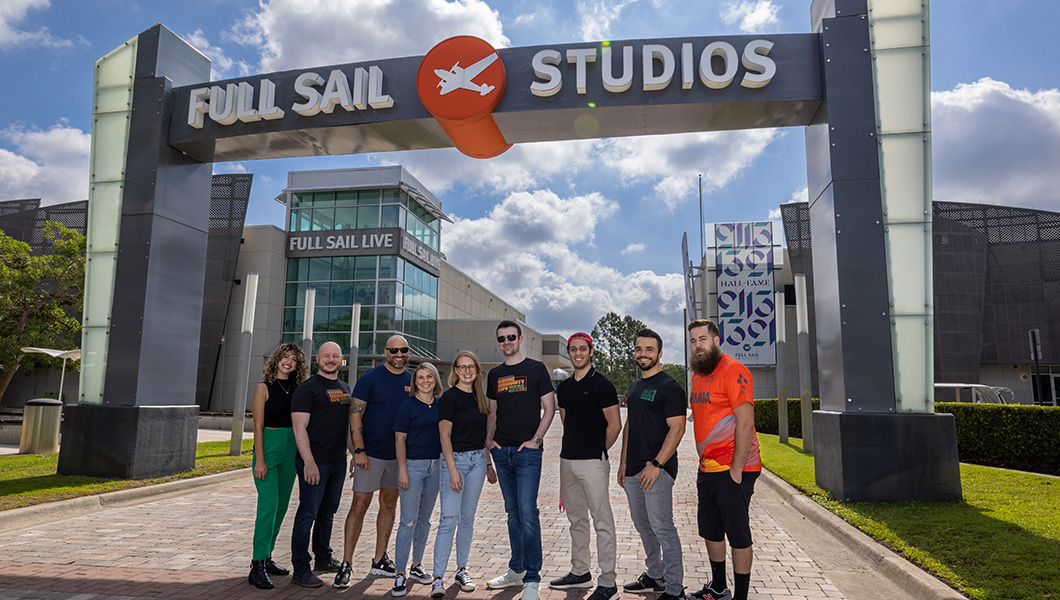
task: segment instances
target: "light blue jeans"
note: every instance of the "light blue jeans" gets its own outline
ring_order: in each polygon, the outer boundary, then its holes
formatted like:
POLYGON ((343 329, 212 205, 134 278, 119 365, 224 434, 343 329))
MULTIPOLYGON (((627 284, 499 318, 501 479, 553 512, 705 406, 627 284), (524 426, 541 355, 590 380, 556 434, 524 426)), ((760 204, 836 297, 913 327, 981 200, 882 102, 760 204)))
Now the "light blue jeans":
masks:
POLYGON ((486 476, 487 457, 485 449, 454 453, 455 468, 462 478, 461 492, 453 491, 450 485, 450 473, 446 461, 441 459, 440 491, 441 517, 434 547, 433 577, 444 577, 452 550, 454 533, 456 538, 457 558, 457 566, 467 566, 473 537, 474 523, 477 506, 486 476))
POLYGON ((430 517, 438 497, 439 485, 439 459, 406 459, 410 487, 406 490, 399 489, 400 509, 399 524, 396 537, 395 562, 396 571, 405 573, 411 546, 413 563, 418 563, 422 560, 431 525, 430 517))
POLYGON ((514 446, 491 450, 507 516, 509 538, 512 556, 509 561, 509 568, 516 572, 525 572, 523 583, 539 582, 542 563, 542 547, 540 522, 537 501, 542 465, 542 450, 527 447, 521 450, 514 446))

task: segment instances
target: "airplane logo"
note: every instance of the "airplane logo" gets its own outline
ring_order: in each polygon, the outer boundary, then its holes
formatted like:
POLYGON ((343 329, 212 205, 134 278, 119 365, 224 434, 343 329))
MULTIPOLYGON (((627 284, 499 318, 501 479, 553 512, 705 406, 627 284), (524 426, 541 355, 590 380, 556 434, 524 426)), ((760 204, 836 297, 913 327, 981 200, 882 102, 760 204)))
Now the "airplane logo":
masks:
POLYGON ((435 69, 434 73, 440 78, 436 87, 441 88, 439 95, 443 96, 458 89, 463 89, 476 92, 481 96, 485 96, 495 89, 495 86, 486 84, 475 84, 474 80, 485 69, 498 59, 498 55, 494 52, 467 68, 461 68, 458 60, 450 70, 435 69))

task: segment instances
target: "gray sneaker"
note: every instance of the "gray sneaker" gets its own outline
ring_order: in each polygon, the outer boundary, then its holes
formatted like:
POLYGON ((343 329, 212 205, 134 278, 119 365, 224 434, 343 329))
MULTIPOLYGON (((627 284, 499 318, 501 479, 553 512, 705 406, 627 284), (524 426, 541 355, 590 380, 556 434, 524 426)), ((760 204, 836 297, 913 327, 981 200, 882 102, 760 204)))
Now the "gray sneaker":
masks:
POLYGON ((430 597, 436 599, 444 597, 445 593, 445 584, 443 579, 439 578, 433 580, 432 584, 432 588, 430 593, 430 597))
POLYGON ((508 569, 505 573, 488 581, 487 584, 487 588, 492 589, 496 589, 519 586, 523 585, 522 580, 526 572, 516 572, 510 569, 508 569))
POLYGON ((409 570, 408 579, 418 583, 427 585, 432 583, 432 577, 425 573, 422 565, 416 565, 409 570))
POLYGON ((540 600, 539 582, 528 582, 523 585, 521 600, 540 600))

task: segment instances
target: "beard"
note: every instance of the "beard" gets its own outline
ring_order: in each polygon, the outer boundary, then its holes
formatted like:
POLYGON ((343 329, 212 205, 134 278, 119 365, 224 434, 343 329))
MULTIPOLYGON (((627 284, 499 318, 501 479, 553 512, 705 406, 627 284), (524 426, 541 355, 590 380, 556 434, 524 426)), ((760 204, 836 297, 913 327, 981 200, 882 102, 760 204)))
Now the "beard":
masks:
POLYGON ((691 358, 691 366, 694 373, 701 375, 710 375, 714 370, 722 358, 723 354, 718 345, 714 345, 710 350, 693 354, 691 358))
POLYGON ((645 372, 653 368, 660 363, 658 359, 651 360, 653 359, 648 359, 647 365, 638 361, 637 364, 641 372, 645 372))

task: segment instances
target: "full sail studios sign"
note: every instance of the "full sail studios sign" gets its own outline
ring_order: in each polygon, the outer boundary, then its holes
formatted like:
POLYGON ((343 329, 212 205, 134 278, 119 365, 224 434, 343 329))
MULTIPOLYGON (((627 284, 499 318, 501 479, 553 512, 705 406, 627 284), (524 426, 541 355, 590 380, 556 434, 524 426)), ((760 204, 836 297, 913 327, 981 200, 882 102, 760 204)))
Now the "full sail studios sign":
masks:
POLYGON ((257 148, 271 157, 455 146, 470 157, 489 158, 520 142, 571 139, 572 128, 580 138, 805 124, 820 101, 818 49, 811 36, 788 34, 769 37, 739 36, 638 40, 501 49, 473 36, 458 36, 438 43, 427 55, 282 72, 175 88, 169 144, 198 160, 214 162, 233 159, 257 148), (669 105, 670 111, 648 110, 655 104, 669 105), (703 103, 716 105, 717 110, 704 110, 703 103))
POLYGON ((289 232, 287 239, 286 254, 287 258, 346 256, 397 255, 412 262, 435 276, 440 275, 441 255, 399 228, 376 228, 372 229, 359 229, 301 232, 289 232))

